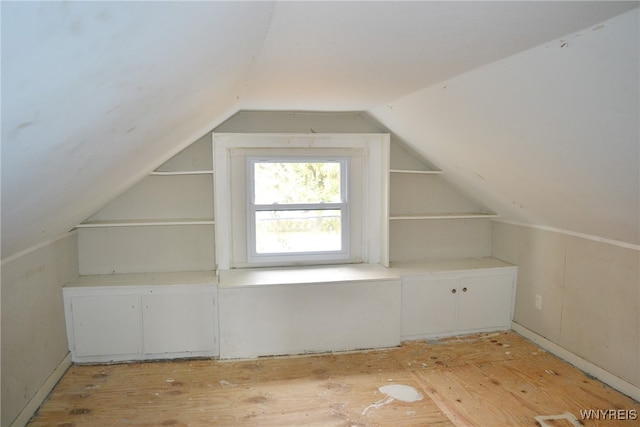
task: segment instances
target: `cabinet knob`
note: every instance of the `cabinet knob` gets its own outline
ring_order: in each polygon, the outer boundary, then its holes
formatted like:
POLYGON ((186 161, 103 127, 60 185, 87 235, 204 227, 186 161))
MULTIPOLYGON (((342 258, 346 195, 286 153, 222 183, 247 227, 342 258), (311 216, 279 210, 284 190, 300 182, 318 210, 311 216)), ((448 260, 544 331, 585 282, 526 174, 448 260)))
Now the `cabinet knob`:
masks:
POLYGON ((467 292, 467 288, 465 286, 463 289, 463 292, 467 292))
POLYGON ((451 290, 451 293, 454 294, 457 292, 455 288, 451 290))

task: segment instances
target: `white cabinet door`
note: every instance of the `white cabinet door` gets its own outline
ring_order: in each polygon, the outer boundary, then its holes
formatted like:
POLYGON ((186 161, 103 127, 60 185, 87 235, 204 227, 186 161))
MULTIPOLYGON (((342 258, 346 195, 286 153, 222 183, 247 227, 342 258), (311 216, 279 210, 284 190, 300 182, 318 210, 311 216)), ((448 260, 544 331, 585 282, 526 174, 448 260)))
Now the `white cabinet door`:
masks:
POLYGON ((502 274, 500 275, 487 275, 461 278, 458 287, 458 323, 457 328, 460 332, 503 327, 510 328, 513 287, 513 274, 502 274))
POLYGON ((140 339, 141 335, 140 318, 139 295, 101 295, 99 296, 75 296, 71 298, 71 305, 73 324, 75 352, 74 356, 81 357, 87 356, 134 355, 141 353, 140 339))
POLYGON ((407 338, 441 334, 449 334, 455 332, 456 318, 456 295, 455 290, 458 283, 457 278, 436 278, 430 279, 420 278, 404 279, 402 285, 402 336, 407 338))
POLYGON ((210 352, 215 350, 216 344, 216 323, 214 309, 214 296, 212 292, 186 292, 184 293, 155 293, 142 296, 143 320, 144 353, 148 355, 153 354, 199 352, 210 352))

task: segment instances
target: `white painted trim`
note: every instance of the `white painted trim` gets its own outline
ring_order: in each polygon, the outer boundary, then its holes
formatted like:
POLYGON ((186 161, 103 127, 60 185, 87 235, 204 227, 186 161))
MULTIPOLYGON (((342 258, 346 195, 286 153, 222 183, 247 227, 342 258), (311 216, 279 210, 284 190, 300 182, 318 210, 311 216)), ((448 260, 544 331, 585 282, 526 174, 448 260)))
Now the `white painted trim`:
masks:
POLYGON ((420 170, 398 169, 390 169, 389 173, 394 174, 409 174, 428 175, 443 174, 443 171, 437 170, 420 170))
POLYGON ((231 214, 232 197, 229 183, 231 174, 230 159, 232 149, 295 148, 340 149, 358 149, 363 151, 363 183, 369 183, 374 190, 364 192, 362 206, 362 258, 364 262, 388 266, 388 229, 389 157, 390 137, 389 133, 359 133, 355 134, 331 133, 322 134, 276 133, 217 133, 212 133, 214 164, 214 169, 216 176, 214 194, 216 255, 218 270, 230 269, 232 264, 233 236, 231 214))
POLYGON ((378 176, 381 190, 379 203, 381 207, 377 220, 380 228, 379 241, 374 243, 378 245, 379 251, 377 261, 382 265, 387 268, 389 267, 390 258, 389 241, 389 226, 390 204, 390 176, 389 171, 391 162, 390 145, 390 134, 387 137, 382 139, 382 145, 376 150, 371 150, 370 155, 375 156, 375 160, 379 164, 383 174, 378 176))
POLYGON ((329 262, 334 261, 339 262, 348 260, 351 256, 350 242, 352 233, 351 229, 352 223, 350 212, 351 201, 349 188, 350 176, 350 156, 303 156, 299 157, 279 155, 277 156, 246 156, 246 198, 247 260, 249 264, 258 265, 262 263, 288 263, 310 261, 329 262), (340 212, 341 227, 340 236, 340 249, 316 251, 312 250, 289 253, 285 252, 280 252, 260 254, 257 250, 256 214, 261 211, 302 210, 324 210, 328 209, 340 212), (340 201, 324 202, 289 203, 285 205, 256 203, 256 192, 255 165, 261 163, 292 163, 290 162, 333 163, 339 165, 340 193, 340 201))
MULTIPOLYGON (((138 181, 161 166, 173 157, 177 155, 196 141, 204 137, 212 132, 212 129, 214 129, 220 125, 240 111, 239 106, 235 105, 234 106, 222 112, 218 115, 214 115, 216 119, 199 128, 180 141, 180 143, 173 146, 171 151, 165 152, 163 157, 159 158, 152 169, 146 171, 145 174, 138 177, 138 181)), ((129 183, 130 187, 134 183, 129 183)))
POLYGON ((531 224, 501 219, 494 220, 494 221, 503 223, 513 225, 553 232, 603 243, 634 250, 640 251, 640 245, 630 243, 596 236, 557 228, 549 226, 531 224))
POLYGON ((497 214, 478 212, 476 213, 457 213, 435 214, 409 214, 391 215, 389 219, 392 220, 432 220, 455 219, 488 219, 493 218, 498 216, 497 214))
POLYGON ((54 243, 67 237, 77 234, 77 230, 74 229, 56 238, 47 240, 43 242, 37 244, 17 253, 10 256, 6 258, 1 260, 1 265, 4 265, 29 253, 41 249, 54 243))
POLYGON ((11 427, 22 427, 26 425, 40 407, 61 378, 72 364, 71 357, 71 353, 69 352, 52 373, 21 412, 11 425, 11 427))
POLYGON ((605 383, 615 389, 629 396, 637 401, 640 400, 640 387, 626 381, 575 354, 555 343, 522 326, 515 322, 512 322, 512 330, 532 341, 539 346, 557 356, 586 373, 605 383))
POLYGON ((212 139, 213 169, 215 174, 214 187, 214 217, 216 222, 214 234, 215 242, 216 269, 228 269, 231 264, 231 248, 232 236, 230 211, 231 201, 231 193, 228 185, 221 185, 221 181, 227 183, 231 182, 229 165, 230 161, 229 149, 225 147, 219 147, 215 132, 211 134, 212 139), (219 154, 215 152, 219 150, 219 154), (220 226, 224 223, 224 227, 220 226))
POLYGON ((212 219, 144 219, 139 220, 112 220, 92 221, 76 225, 76 229, 83 228, 93 228, 116 227, 130 227, 153 226, 169 226, 192 225, 214 225, 215 221, 212 219))
POLYGON ((213 170, 194 170, 192 171, 154 171, 148 174, 151 176, 171 176, 188 175, 192 175, 213 174, 213 170))

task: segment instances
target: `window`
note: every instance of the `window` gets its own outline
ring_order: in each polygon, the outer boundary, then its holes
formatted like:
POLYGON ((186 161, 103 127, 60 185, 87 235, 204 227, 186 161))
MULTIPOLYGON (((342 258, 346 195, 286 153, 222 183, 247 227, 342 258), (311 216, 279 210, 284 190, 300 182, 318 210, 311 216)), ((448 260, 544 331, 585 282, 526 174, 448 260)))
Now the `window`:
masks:
POLYGON ((353 263, 378 263, 388 266, 388 188, 389 134, 273 134, 251 133, 213 133, 214 172, 215 254, 218 271, 234 268, 353 263))
POLYGON ((248 183, 247 245, 249 262, 282 261, 307 261, 349 258, 349 241, 348 158, 332 159, 314 158, 250 157, 247 159, 248 183))

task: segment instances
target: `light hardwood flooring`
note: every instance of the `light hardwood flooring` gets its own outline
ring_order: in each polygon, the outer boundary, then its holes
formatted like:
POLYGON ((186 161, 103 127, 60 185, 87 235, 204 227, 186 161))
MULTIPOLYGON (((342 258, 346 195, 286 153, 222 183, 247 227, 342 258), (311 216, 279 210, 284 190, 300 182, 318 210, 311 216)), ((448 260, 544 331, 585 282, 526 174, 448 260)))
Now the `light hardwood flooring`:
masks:
POLYGON ((581 410, 616 410, 616 418, 640 416, 640 404, 581 372, 513 332, 501 332, 430 341, 407 342, 398 348, 382 350, 290 357, 274 357, 240 361, 188 360, 104 365, 75 365, 70 368, 30 423, 30 427, 49 426, 269 426, 505 426, 640 425, 640 419, 614 420, 610 412, 606 419, 581 419, 581 410), (379 389, 387 385, 403 385, 413 387, 422 395, 421 401, 396 395, 394 400, 379 389), (565 419, 536 421, 536 417, 568 414, 565 419))

